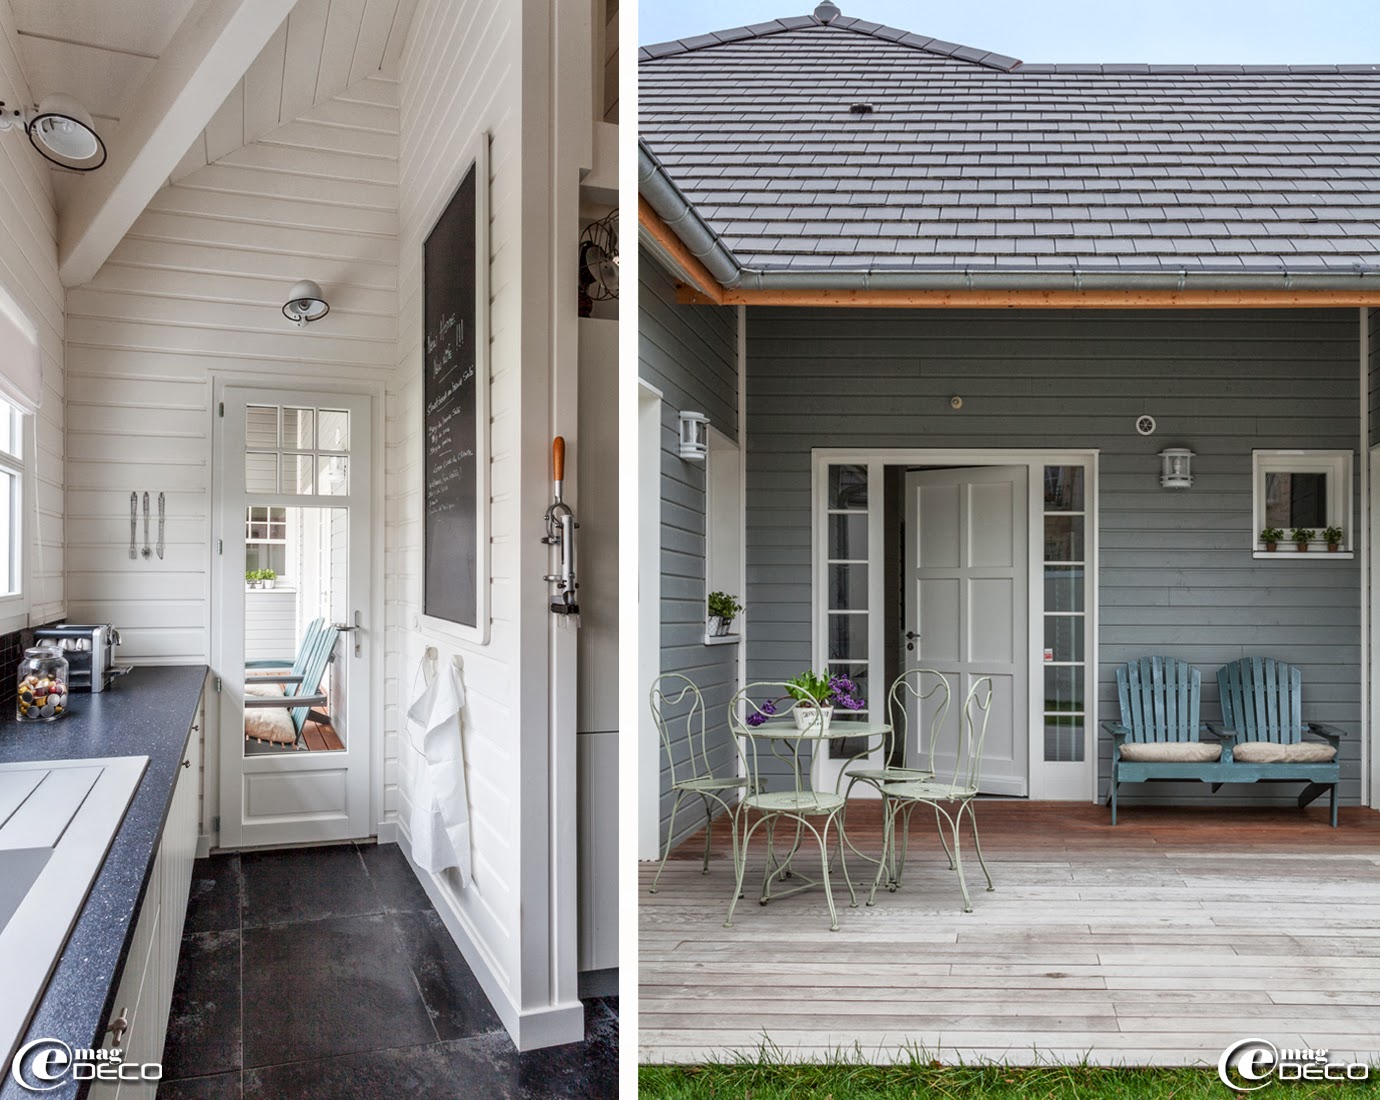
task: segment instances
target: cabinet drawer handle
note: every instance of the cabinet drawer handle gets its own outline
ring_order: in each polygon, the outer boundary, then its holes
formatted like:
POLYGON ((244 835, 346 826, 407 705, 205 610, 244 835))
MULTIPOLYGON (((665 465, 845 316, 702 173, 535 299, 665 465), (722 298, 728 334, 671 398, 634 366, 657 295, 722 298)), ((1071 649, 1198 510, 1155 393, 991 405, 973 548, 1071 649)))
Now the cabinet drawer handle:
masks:
POLYGON ((181 766, 184 768, 190 768, 191 764, 189 759, 183 759, 181 766))
POLYGON ((129 1009, 126 1007, 121 1010, 120 1015, 107 1027, 106 1032, 113 1035, 117 1042, 129 1027, 128 1015, 129 1009))
POLYGON ((190 727, 191 732, 199 732, 200 728, 199 724, 195 724, 190 727))

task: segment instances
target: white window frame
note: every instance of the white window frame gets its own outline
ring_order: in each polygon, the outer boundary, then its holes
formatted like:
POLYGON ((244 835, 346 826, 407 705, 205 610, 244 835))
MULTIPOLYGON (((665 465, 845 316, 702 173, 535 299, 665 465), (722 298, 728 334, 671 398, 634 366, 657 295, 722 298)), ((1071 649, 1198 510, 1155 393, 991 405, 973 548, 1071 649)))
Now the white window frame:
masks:
POLYGON ((13 503, 13 528, 9 533, 18 589, 16 593, 0 595, 0 634, 28 627, 32 595, 30 564, 36 531, 30 503, 34 499, 33 486, 35 447, 34 416, 21 412, 10 403, 0 399, 13 418, 13 431, 18 434, 20 458, 0 450, 0 470, 16 475, 16 498, 13 503))
MULTIPOLYGON (((710 425, 707 436, 708 450, 705 466, 705 599, 712 591, 726 591, 744 603, 742 580, 744 559, 742 473, 742 459, 740 446, 710 425)), ((737 644, 742 640, 747 610, 735 619, 735 630, 719 637, 708 633, 707 601, 705 605, 706 629, 703 640, 705 645, 737 644)))
POLYGON ((1353 558, 1357 537, 1353 512, 1353 453, 1348 450, 1257 449, 1252 452, 1253 524, 1251 534, 1254 558, 1264 560, 1336 560, 1353 558), (1288 537, 1288 529, 1275 551, 1267 551, 1259 536, 1266 522, 1265 488, 1267 475, 1273 473, 1320 473, 1328 475, 1327 526, 1338 526, 1345 532, 1341 550, 1329 553, 1324 545, 1311 546, 1302 556, 1288 537))

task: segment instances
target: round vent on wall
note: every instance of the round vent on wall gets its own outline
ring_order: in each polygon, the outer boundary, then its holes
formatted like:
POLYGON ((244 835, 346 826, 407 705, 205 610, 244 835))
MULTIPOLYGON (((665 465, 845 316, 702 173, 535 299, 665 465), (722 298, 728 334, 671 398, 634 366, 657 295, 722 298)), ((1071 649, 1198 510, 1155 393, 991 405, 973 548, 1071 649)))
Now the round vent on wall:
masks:
POLYGON ((1135 423, 1136 431, 1142 436, 1151 436, 1155 431, 1157 426, 1154 418, 1147 413, 1138 417, 1135 423))

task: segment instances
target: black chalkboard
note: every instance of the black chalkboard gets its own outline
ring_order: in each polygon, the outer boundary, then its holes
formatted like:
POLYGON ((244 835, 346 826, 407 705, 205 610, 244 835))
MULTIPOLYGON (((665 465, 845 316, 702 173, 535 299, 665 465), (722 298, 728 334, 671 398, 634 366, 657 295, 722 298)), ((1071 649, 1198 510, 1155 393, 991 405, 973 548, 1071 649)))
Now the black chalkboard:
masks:
POLYGON ((477 376, 476 280, 476 167, 472 165, 424 243, 424 464, 425 478, 424 613, 428 616, 478 628, 480 571, 479 475, 480 400, 477 376))

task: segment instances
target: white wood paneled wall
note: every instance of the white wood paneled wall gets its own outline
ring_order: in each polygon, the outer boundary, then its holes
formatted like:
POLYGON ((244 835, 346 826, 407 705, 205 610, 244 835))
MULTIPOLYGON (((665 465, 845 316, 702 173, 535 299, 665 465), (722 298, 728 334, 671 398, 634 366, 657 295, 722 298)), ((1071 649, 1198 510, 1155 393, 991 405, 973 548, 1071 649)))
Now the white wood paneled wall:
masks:
POLYGON ((200 662, 208 659, 212 417, 211 372, 310 387, 381 381, 394 366, 397 328, 397 83, 371 77, 239 150, 161 190, 91 282, 68 293, 67 352, 75 380, 68 411, 68 579, 71 616, 115 623, 122 629, 124 661, 200 662), (167 492, 167 557, 162 561, 128 560, 128 493, 167 492), (328 318, 299 330, 280 314, 289 289, 301 277, 322 283, 332 308, 328 318))
MULTIPOLYGON (((500 986, 499 997, 517 1004, 520 994, 519 754, 514 707, 520 680, 515 563, 520 501, 517 455, 520 429, 521 210, 519 50, 518 5, 468 0, 420 0, 402 63, 402 105, 398 368, 388 393, 386 578, 389 639, 386 727, 393 742, 411 700, 424 647, 437 645, 443 663, 461 653, 467 694, 464 731, 474 859, 472 886, 461 891, 451 877, 436 883, 480 957, 470 961, 500 986), (491 133, 491 181, 492 617, 491 644, 479 647, 419 630, 423 528, 422 441, 422 242, 452 194, 468 164, 462 159, 481 129, 491 133)), ((405 833, 418 757, 405 737, 399 773, 401 825, 405 833)))
MULTIPOLYGON (((63 616, 65 606, 63 485, 64 477, 64 293, 57 274, 56 218, 50 172, 19 129, 0 136, 0 281, 37 328, 43 368, 42 404, 35 420, 37 472, 37 548, 30 566, 30 621, 37 624, 63 616)), ((0 85, 8 102, 26 102, 30 93, 19 61, 18 42, 11 6, 0 3, 0 85)))

